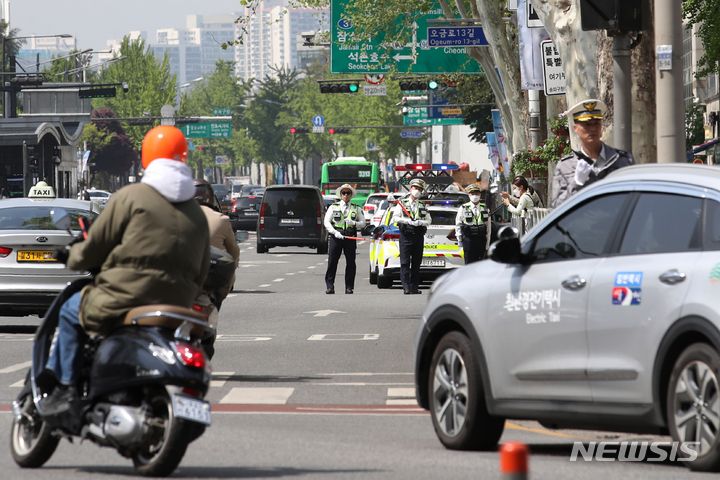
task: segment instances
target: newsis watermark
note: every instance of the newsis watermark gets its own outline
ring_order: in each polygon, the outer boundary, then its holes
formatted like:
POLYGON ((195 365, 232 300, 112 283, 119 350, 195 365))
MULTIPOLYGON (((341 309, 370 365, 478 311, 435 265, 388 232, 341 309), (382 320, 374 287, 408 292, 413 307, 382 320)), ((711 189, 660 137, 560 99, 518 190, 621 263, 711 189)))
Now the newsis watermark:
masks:
POLYGON ((586 444, 582 442, 574 442, 570 458, 572 462, 578 461, 579 456, 583 461, 598 461, 653 462, 678 461, 689 462, 697 459, 700 442, 620 441, 604 441, 602 442, 590 442, 586 444))

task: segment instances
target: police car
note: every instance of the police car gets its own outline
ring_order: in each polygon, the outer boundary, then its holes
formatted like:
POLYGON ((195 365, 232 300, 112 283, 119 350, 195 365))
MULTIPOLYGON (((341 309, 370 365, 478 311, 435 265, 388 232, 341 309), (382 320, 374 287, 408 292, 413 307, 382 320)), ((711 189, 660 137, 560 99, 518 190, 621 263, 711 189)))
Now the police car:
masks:
POLYGON ((59 292, 71 281, 88 275, 88 273, 72 271, 52 258, 53 251, 58 247, 68 244, 72 239, 68 232, 60 230, 51 222, 51 212, 59 207, 67 211, 71 219, 71 228, 75 234, 79 233, 78 219, 83 216, 92 220, 100 214, 101 208, 96 202, 61 198, 56 198, 54 189, 43 182, 39 183, 31 189, 28 197, 0 200, 0 316, 19 316, 31 314, 43 314, 59 292))
MULTIPOLYGON (((464 266, 463 252, 454 235, 455 219, 459 207, 453 204, 435 205, 429 202, 427 208, 433 222, 428 226, 425 236, 423 256, 420 272, 421 281, 431 281, 450 270, 464 266)), ((392 287, 394 281, 400 281, 400 252, 399 245, 400 231, 396 224, 390 224, 394 212, 391 207, 386 212, 379 226, 374 230, 370 248, 370 284, 377 284, 378 288, 383 289, 392 287)))

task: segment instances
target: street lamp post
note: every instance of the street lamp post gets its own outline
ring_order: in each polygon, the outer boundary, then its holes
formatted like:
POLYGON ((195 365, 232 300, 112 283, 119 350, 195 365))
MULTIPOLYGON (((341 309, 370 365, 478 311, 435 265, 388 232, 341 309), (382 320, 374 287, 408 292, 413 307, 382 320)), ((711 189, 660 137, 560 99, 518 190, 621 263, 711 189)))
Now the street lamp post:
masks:
MULTIPOLYGON (((10 95, 15 93, 6 87, 10 86, 6 84, 5 73, 7 72, 6 67, 5 45, 7 38, 3 34, 1 44, 1 53, 0 60, 2 64, 2 84, 4 93, 3 98, 3 118, 12 118, 12 113, 10 110, 10 95)), ((39 35, 20 37, 11 37, 10 40, 15 40, 35 38, 72 38, 72 35, 68 34, 59 34, 55 35, 39 35)))

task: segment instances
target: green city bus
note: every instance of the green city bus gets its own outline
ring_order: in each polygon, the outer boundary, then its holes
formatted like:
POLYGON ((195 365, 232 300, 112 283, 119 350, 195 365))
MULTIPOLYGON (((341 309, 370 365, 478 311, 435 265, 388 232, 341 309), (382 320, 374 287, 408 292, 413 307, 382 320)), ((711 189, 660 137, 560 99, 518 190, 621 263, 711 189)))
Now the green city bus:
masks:
POLYGON ((335 195, 337 188, 346 183, 351 185, 356 189, 357 195, 353 198, 352 202, 362 207, 369 195, 380 191, 380 180, 378 166, 375 162, 368 161, 363 157, 340 157, 335 160, 322 165, 321 180, 321 189, 324 195, 335 195))

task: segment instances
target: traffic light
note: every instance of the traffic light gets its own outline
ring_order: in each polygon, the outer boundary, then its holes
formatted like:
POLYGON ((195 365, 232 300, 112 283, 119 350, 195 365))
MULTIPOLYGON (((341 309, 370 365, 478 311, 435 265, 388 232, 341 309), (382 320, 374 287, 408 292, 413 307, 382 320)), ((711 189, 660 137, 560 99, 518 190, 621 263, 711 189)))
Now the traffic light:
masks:
POLYGON ((354 93, 358 92, 359 88, 359 84, 357 82, 341 83, 330 83, 324 82, 320 84, 320 92, 324 94, 327 93, 354 93))
POLYGON ((310 132, 310 128, 306 127, 292 127, 291 126, 290 131, 291 134, 308 133, 310 132))
POLYGON ((102 88, 81 88, 78 92, 80 99, 91 98, 107 98, 116 96, 116 91, 115 87, 104 87, 102 88))
POLYGON ((209 145, 199 145, 194 148, 199 151, 209 151, 210 147, 209 145))
POLYGON ((431 90, 437 90, 440 86, 440 84, 436 81, 432 80, 428 82, 428 89, 431 90))
POLYGON ((334 134, 348 134, 350 129, 348 128, 331 128, 328 130, 331 135, 334 134))
POLYGON ((43 77, 38 75, 26 75, 22 76, 18 76, 10 78, 10 84, 15 87, 28 86, 38 86, 43 84, 43 77))
POLYGON ((424 91, 428 89, 428 84, 426 81, 417 79, 407 79, 399 81, 399 84, 402 91, 424 91))

